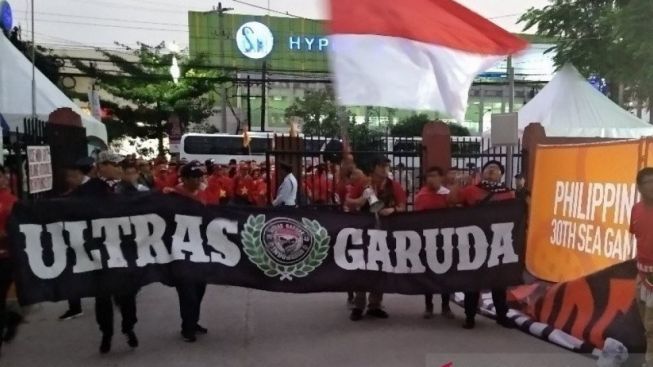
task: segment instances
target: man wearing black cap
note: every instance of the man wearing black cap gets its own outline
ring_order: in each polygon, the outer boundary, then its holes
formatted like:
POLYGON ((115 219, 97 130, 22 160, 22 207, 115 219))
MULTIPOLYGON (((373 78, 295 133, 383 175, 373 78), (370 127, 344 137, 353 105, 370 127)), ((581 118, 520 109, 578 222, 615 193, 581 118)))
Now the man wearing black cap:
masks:
MULTIPOLYGON (((205 293, 206 287, 205 281, 200 283, 183 280, 180 280, 176 285, 180 306, 180 312, 182 320, 182 329, 181 334, 184 340, 191 343, 196 341, 196 334, 206 334, 209 330, 199 325, 201 303, 205 293)), ((203 167, 198 161, 192 161, 182 167, 180 174, 182 183, 167 193, 178 195, 206 204, 207 201, 205 192, 201 188, 203 178, 205 174, 203 167)))
MULTIPOLYGON (((66 182, 68 187, 67 191, 62 196, 78 195, 77 191, 79 187, 87 183, 90 179, 89 174, 95 170, 95 162, 93 158, 89 157, 85 157, 78 160, 66 169, 66 182)), ((80 299, 72 299, 68 301, 69 307, 65 313, 58 318, 62 321, 69 320, 79 317, 83 315, 80 299)))
MULTIPOLYGON (((495 160, 487 162, 483 167, 482 172, 482 181, 477 185, 468 186, 460 191, 459 198, 463 205, 467 207, 481 206, 491 202, 515 199, 515 192, 511 189, 505 186, 502 180, 505 170, 504 166, 498 161, 495 160)), ((505 288, 492 289, 492 296, 496 312, 496 322, 505 327, 510 327, 513 325, 507 317, 508 308, 507 304, 505 288)), ((477 312, 480 296, 479 292, 465 292, 465 299, 464 303, 466 318, 463 328, 470 329, 475 328, 475 316, 477 312)))
MULTIPOLYGON (((389 168, 390 160, 385 157, 377 157, 373 161, 369 171, 370 179, 370 184, 365 191, 371 190, 383 204, 383 208, 377 213, 382 216, 388 216, 406 210, 406 192, 403 188, 400 183, 389 178, 389 168)), ((353 321, 360 321, 363 317, 363 311, 367 305, 367 316, 381 319, 385 319, 389 317, 387 313, 382 309, 382 304, 383 294, 378 292, 369 292, 369 299, 366 299, 366 292, 355 292, 354 307, 351 312, 350 319, 353 321)), ((369 196, 362 192, 359 197, 353 198, 349 196, 346 201, 350 207, 362 208, 359 210, 370 212, 369 196)))
MULTIPOLYGON (((118 304, 122 317, 122 332, 126 336, 128 345, 133 348, 137 347, 139 343, 134 331, 134 327, 137 322, 136 311, 136 294, 138 290, 126 286, 124 292, 110 296, 96 297, 95 310, 97 322, 102 333, 102 339, 99 353, 106 354, 111 350, 112 339, 114 330, 113 319, 113 303, 118 304)), ((97 177, 90 179, 76 190, 72 195, 80 197, 107 197, 115 194, 115 186, 122 176, 121 164, 123 157, 112 152, 104 151, 99 153, 97 163, 97 177)))

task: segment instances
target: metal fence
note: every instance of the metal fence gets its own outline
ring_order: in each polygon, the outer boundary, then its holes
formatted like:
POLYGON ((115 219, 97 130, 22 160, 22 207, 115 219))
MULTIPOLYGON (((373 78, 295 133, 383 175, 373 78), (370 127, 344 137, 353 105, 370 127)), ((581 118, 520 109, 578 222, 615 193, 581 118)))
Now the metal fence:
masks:
POLYGON ((4 164, 9 174, 10 186, 13 193, 19 198, 31 200, 45 197, 45 193, 29 194, 29 182, 27 162, 27 146, 34 145, 42 145, 46 144, 46 123, 42 120, 27 118, 23 122, 23 129, 16 128, 14 131, 7 131, 3 134, 4 164))
POLYGON ((522 145, 520 140, 518 145, 513 148, 512 161, 509 157, 509 152, 507 147, 503 146, 492 146, 489 140, 476 137, 454 137, 452 142, 451 169, 468 172, 472 176, 480 174, 480 169, 488 162, 494 160, 501 162, 506 167, 511 166, 513 175, 522 172, 522 145))

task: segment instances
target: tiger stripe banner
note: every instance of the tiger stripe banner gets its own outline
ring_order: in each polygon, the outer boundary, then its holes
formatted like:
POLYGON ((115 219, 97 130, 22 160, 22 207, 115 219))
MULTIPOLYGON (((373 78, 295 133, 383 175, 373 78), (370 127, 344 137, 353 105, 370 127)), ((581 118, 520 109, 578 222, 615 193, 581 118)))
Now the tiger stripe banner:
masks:
POLYGON ((247 287, 272 291, 296 293, 363 290, 390 293, 416 294, 479 290, 521 284, 524 267, 524 202, 512 201, 471 209, 456 208, 437 211, 399 214, 377 220, 371 214, 351 214, 312 210, 286 209, 265 209, 207 206, 180 196, 144 193, 139 195, 96 199, 79 199, 73 198, 17 204, 10 220, 12 254, 17 265, 18 299, 24 304, 121 293, 155 282, 171 285, 191 281, 247 287))

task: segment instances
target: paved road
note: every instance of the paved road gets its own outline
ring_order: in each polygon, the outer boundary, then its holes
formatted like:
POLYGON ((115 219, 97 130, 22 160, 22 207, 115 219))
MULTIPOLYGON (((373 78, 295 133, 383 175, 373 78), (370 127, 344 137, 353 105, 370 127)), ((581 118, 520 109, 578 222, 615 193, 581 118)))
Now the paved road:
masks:
POLYGON ((357 323, 349 321, 342 294, 294 295, 262 292, 238 288, 210 286, 204 302, 202 324, 211 330, 195 344, 187 344, 181 341, 178 331, 179 326, 178 305, 175 290, 158 285, 146 287, 139 295, 139 322, 136 330, 142 345, 136 350, 129 350, 122 335, 115 335, 113 353, 101 357, 97 351, 100 335, 94 320, 92 300, 84 303, 86 314, 81 318, 65 322, 55 321, 57 316, 65 310, 66 304, 45 304, 33 312, 28 323, 23 326, 16 341, 4 348, 0 366, 23 367, 41 366, 54 367, 98 366, 143 367, 155 366, 268 367, 415 366, 439 367, 453 361, 453 367, 464 366, 594 366, 595 362, 590 358, 569 352, 520 332, 497 327, 491 320, 480 317, 476 331, 467 331, 460 328, 462 309, 453 306, 458 320, 448 320, 438 317, 432 320, 422 320, 422 297, 388 296, 385 304, 392 317, 388 320, 367 320, 357 323))

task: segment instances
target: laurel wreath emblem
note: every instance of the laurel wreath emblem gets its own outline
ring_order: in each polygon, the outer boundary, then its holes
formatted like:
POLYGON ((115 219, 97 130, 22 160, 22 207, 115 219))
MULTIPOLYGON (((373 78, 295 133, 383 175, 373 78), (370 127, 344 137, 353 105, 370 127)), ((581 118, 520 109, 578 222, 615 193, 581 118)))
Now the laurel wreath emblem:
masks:
POLYGON ((268 255, 263 246, 261 236, 264 227, 266 223, 266 219, 265 215, 261 214, 256 216, 250 215, 244 226, 244 230, 240 233, 243 244, 243 249, 252 263, 254 263, 267 277, 275 277, 280 276, 280 280, 286 280, 291 281, 295 278, 299 278, 306 277, 318 267, 319 267, 327 256, 329 249, 330 237, 326 229, 319 224, 319 222, 302 217, 302 223, 314 239, 314 245, 307 257, 299 263, 292 265, 282 265, 277 263, 268 255))

